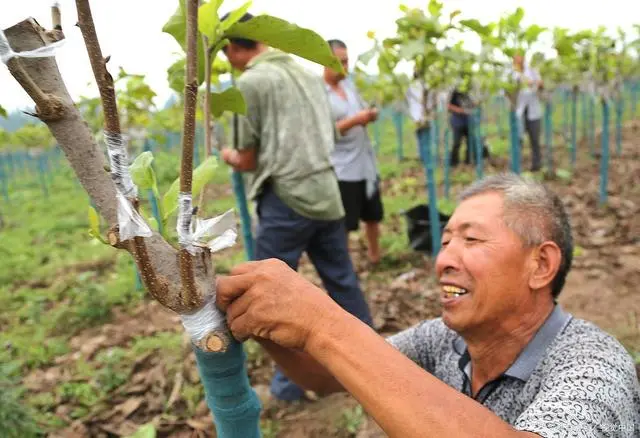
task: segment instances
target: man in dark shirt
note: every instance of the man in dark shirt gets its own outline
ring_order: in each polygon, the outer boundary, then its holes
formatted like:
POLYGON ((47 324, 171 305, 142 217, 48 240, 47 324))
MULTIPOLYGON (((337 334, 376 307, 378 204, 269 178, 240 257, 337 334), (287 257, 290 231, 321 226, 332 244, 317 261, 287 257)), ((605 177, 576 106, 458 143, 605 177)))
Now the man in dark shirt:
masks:
POLYGON ((463 137, 467 138, 466 139, 465 164, 471 164, 471 150, 469 132, 469 117, 472 106, 468 93, 457 87, 452 93, 448 107, 448 109, 451 115, 450 122, 453 133, 453 147, 451 152, 450 163, 451 167, 456 167, 459 163, 459 152, 463 137))

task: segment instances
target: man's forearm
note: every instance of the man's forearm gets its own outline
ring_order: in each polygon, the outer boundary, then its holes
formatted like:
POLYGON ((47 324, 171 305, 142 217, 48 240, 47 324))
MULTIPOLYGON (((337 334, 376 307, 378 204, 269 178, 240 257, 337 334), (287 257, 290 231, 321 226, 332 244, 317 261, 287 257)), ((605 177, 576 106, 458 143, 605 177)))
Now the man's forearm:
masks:
POLYGON ((307 353, 291 350, 280 346, 268 340, 262 339, 256 339, 283 371, 286 376, 304 389, 314 391, 320 395, 324 395, 344 390, 337 380, 321 365, 307 353))
POLYGON ((331 373, 349 393, 355 397, 390 437, 415 438, 447 436, 466 437, 515 437, 524 436, 486 408, 442 382, 415 364, 359 320, 344 312, 337 316, 335 320, 325 325, 325 330, 314 334, 306 346, 306 351, 331 373))

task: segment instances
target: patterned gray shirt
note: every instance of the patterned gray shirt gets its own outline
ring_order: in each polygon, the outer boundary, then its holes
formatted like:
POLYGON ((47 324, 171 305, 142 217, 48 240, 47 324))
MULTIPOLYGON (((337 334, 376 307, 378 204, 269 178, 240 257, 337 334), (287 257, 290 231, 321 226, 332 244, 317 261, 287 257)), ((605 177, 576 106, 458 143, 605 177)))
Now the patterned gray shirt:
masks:
MULTIPOLYGON (((475 399, 518 430, 533 432, 543 437, 616 437, 625 438, 640 437, 640 390, 632 359, 616 339, 589 322, 574 318, 557 306, 517 359, 503 375, 480 390, 475 399)), ((447 384, 469 396, 471 369, 469 356, 463 339, 438 319, 425 321, 389 338, 389 342, 424 369, 447 384)))

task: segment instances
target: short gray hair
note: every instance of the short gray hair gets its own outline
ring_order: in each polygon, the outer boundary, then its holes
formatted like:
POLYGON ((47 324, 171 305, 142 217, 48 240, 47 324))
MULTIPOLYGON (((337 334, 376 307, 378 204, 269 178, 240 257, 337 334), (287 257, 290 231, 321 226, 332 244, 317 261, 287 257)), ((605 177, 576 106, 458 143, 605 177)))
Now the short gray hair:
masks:
POLYGON ((483 178, 475 182, 461 192, 459 196, 459 202, 478 195, 496 191, 504 196, 504 223, 521 238, 526 248, 541 244, 546 241, 552 241, 557 244, 561 252, 561 261, 559 269, 551 285, 554 299, 560 294, 571 266, 573 254, 573 241, 571 227, 568 215, 559 197, 544 185, 532 179, 522 177, 512 173, 502 173, 483 178))

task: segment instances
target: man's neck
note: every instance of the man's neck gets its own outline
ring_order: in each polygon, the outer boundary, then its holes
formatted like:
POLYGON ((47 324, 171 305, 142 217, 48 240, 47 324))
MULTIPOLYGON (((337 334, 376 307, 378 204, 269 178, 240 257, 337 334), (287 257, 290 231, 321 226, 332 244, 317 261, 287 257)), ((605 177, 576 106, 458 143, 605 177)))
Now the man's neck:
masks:
POLYGON ((252 50, 247 66, 244 67, 242 71, 246 70, 248 65, 255 60, 255 58, 269 50, 269 47, 263 44, 258 44, 255 49, 252 50))
POLYGON ((464 337, 471 360, 472 378, 472 390, 474 394, 482 388, 488 382, 497 378, 507 370, 532 339, 538 330, 544 323, 552 311, 554 306, 553 301, 549 299, 548 303, 536 303, 532 312, 521 314, 516 318, 500 322, 497 327, 492 327, 481 336, 475 336, 470 338, 464 337))
POLYGON ((325 82, 333 89, 341 88, 340 87, 340 83, 342 80, 343 79, 339 79, 327 78, 325 75, 325 82))

